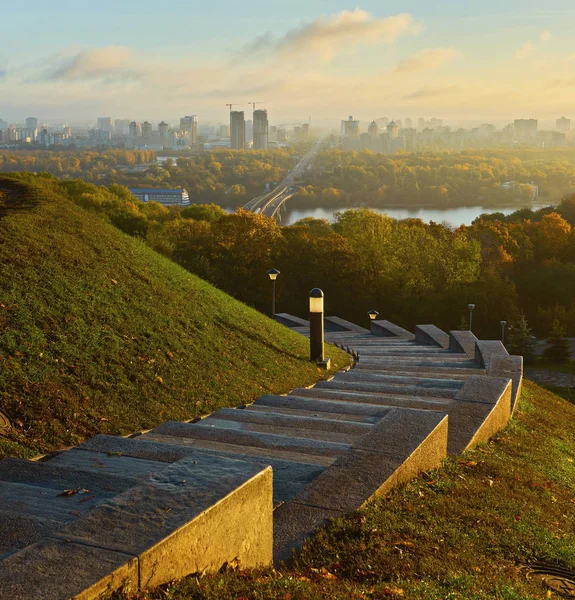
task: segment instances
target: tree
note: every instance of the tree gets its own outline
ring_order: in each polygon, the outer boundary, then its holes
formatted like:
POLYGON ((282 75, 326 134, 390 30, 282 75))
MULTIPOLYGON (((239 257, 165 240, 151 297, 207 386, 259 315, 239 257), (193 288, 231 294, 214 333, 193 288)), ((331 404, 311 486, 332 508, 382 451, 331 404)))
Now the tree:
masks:
POLYGON ((532 332, 528 325, 526 317, 522 314, 519 319, 517 326, 513 329, 511 334, 509 337, 508 348, 510 353, 523 356, 525 363, 529 364, 535 362, 535 338, 532 334, 532 332))
POLYGON ((565 327, 563 327, 558 319, 554 319, 552 325, 551 331, 547 341, 548 345, 543 354, 543 358, 550 361, 563 363, 569 361, 571 357, 570 352, 569 343, 566 337, 565 327))

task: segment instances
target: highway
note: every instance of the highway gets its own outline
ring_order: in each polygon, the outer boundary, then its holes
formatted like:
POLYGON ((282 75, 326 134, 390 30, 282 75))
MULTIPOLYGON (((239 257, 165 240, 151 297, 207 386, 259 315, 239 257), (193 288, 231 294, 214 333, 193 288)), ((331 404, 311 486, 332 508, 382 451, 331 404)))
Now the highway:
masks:
POLYGON ((250 201, 243 207, 245 210, 259 214, 263 214, 269 217, 276 217, 278 212, 284 203, 295 193, 292 186, 295 182, 306 170, 312 162, 322 143, 320 139, 313 148, 309 150, 296 166, 275 189, 250 201))

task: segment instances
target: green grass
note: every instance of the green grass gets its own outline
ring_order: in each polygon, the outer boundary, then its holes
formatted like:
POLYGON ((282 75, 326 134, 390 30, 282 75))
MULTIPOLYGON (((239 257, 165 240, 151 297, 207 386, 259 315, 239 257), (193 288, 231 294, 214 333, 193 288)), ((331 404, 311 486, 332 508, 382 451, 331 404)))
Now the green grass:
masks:
POLYGON ((575 407, 530 382, 526 382, 519 407, 511 424, 490 442, 462 456, 449 458, 442 469, 424 474, 362 510, 335 520, 311 538, 292 564, 273 570, 254 572, 232 571, 213 576, 196 576, 132 597, 160 600, 302 599, 385 598, 483 600, 522 600, 555 597, 538 579, 527 580, 521 566, 536 561, 549 561, 575 572, 575 407))
POLYGON ((573 360, 563 363, 549 361, 539 358, 534 365, 527 368, 530 370, 540 370, 553 371, 561 373, 566 373, 575 374, 575 360, 573 360))
MULTIPOLYGON (((328 375, 307 361, 309 346, 304 338, 238 302, 151 250, 142 242, 125 235, 106 222, 67 201, 59 192, 57 184, 39 177, 30 184, 0 177, 0 187, 10 208, 0 218, 0 409, 8 415, 14 426, 7 438, 0 438, 0 456, 26 457, 77 443, 96 433, 123 434, 152 427, 169 419, 190 419, 223 407, 252 402, 264 393, 285 393, 298 386, 308 385, 328 375), (25 202, 25 209, 15 210, 14 199, 25 202)), ((333 372, 348 364, 348 356, 332 347, 333 372)))

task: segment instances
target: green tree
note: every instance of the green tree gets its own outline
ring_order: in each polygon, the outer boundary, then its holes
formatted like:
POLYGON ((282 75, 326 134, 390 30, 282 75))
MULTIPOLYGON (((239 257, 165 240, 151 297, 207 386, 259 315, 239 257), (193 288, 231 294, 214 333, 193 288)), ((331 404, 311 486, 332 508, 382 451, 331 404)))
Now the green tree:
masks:
POLYGON ((511 334, 509 337, 508 348, 510 353, 523 356, 525 363, 529 364, 535 362, 535 338, 532 334, 532 332, 528 325, 526 317, 522 314, 519 319, 517 326, 513 329, 511 334))
POLYGON ((548 345, 543 354, 543 358, 550 361, 563 363, 569 361, 571 357, 570 353, 569 344, 566 335, 565 329, 558 319, 554 319, 552 325, 551 331, 547 341, 548 345))

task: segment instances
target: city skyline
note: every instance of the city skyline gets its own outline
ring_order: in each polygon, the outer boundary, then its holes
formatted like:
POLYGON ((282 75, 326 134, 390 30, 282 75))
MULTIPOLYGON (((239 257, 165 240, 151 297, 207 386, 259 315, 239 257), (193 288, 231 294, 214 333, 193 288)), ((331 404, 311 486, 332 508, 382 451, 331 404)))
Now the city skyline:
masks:
POLYGON ((4 21, 12 25, 3 31, 4 42, 0 57, 0 119, 17 120, 36 113, 46 120, 82 121, 106 114, 143 120, 177 119, 183 114, 201 114, 206 121, 224 121, 228 101, 247 111, 248 102, 261 102, 279 121, 306 120, 311 113, 318 122, 336 121, 352 107, 362 120, 388 115, 439 116, 450 121, 507 121, 520 117, 554 121, 575 106, 575 52, 569 35, 575 22, 575 10, 568 1, 553 0, 541 8, 534 2, 509 1, 504 10, 492 0, 459 5, 451 0, 440 0, 430 7, 422 0, 412 0, 382 9, 379 2, 368 0, 359 3, 294 0, 289 6, 270 6, 258 0, 242 7, 225 0, 208 5, 175 1, 168 7, 127 0, 120 5, 103 0, 97 6, 79 1, 74 11, 57 9, 67 4, 62 0, 49 4, 33 0, 25 8, 13 5, 2 9, 4 21), (183 34, 179 26, 183 21, 190 25, 183 34), (57 11, 58 21, 49 20, 57 11))

